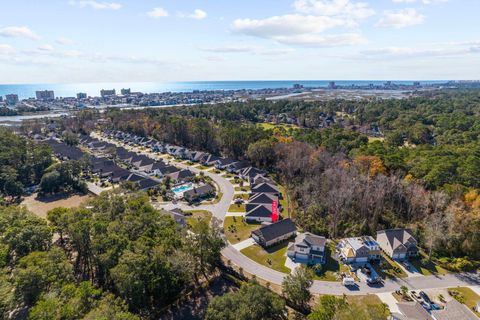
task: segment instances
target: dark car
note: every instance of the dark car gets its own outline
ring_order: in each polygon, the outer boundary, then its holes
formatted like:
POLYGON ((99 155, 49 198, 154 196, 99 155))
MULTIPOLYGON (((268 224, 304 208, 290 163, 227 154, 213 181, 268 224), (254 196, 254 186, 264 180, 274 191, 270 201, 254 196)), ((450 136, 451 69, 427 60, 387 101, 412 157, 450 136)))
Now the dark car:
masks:
POLYGON ((432 303, 430 299, 426 293, 422 291, 420 291, 419 294, 422 299, 427 303, 430 304, 432 303))

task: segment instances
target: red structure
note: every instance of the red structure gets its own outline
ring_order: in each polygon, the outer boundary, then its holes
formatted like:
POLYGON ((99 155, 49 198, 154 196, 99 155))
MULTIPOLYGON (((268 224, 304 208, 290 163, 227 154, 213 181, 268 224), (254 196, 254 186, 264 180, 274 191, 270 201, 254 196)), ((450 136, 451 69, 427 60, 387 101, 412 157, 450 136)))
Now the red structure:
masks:
POLYGON ((277 201, 272 201, 272 213, 271 217, 272 223, 275 222, 277 222, 279 219, 278 209, 278 205, 277 201))

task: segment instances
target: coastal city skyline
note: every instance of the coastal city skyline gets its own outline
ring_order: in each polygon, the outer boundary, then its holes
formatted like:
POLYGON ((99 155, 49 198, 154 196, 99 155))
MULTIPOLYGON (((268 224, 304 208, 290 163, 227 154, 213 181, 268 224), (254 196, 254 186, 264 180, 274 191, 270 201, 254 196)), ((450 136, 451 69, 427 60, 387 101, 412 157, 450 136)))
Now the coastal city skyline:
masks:
POLYGON ((244 1, 226 5, 211 1, 145 1, 137 2, 128 0, 94 1, 66 0, 37 2, 24 0, 5 3, 3 7, 4 16, 0 25, 0 83, 57 83, 131 82, 197 81, 208 80, 355 79, 444 80, 476 79, 480 63, 480 41, 474 27, 480 3, 474 1, 418 0, 355 1, 351 0, 318 0, 244 1), (461 36, 454 30, 462 30, 461 36))

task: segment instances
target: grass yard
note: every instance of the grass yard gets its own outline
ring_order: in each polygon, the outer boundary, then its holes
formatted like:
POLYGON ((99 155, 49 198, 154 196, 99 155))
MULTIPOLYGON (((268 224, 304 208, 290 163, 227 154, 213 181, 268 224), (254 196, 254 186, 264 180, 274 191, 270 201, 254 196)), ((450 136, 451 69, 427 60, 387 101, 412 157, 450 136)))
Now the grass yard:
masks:
POLYGON ((377 295, 373 294, 369 294, 365 295, 355 295, 347 296, 347 301, 352 304, 366 308, 370 305, 380 305, 383 303, 382 302, 377 295))
POLYGON ((368 137, 368 143, 371 143, 377 141, 383 142, 385 139, 382 137, 368 137))
POLYGON ((262 225, 258 224, 250 224, 243 221, 242 217, 235 217, 229 216, 225 217, 224 224, 224 234, 226 235, 227 239, 231 244, 235 244, 247 239, 250 237, 252 231, 257 229, 262 225))
POLYGON ((193 166, 196 168, 200 170, 206 170, 211 168, 212 167, 208 167, 200 164, 201 165, 193 166))
POLYGON ((257 123, 258 128, 259 127, 261 127, 265 130, 270 130, 276 128, 283 128, 287 130, 290 129, 298 129, 298 126, 290 124, 282 124, 264 123, 257 123))
POLYGON ((382 255, 382 259, 380 263, 372 263, 372 265, 375 270, 382 279, 391 278, 389 279, 398 278, 403 278, 407 277, 407 275, 399 265, 394 261, 390 258, 385 255, 382 255))
POLYGON ((241 249, 241 253, 258 263, 275 270, 281 272, 286 273, 290 273, 291 270, 285 266, 287 247, 289 242, 284 242, 284 243, 274 246, 266 250, 260 246, 256 244, 248 247, 242 250, 241 249))
POLYGON ((314 278, 315 280, 328 281, 339 281, 337 275, 341 272, 349 273, 349 267, 335 260, 332 255, 334 254, 335 250, 335 242, 329 241, 326 246, 326 261, 322 268, 321 272, 317 273, 314 278))
POLYGON ((244 204, 233 204, 229 206, 228 212, 246 212, 246 205, 244 204))
POLYGON ((194 210, 190 211, 185 211, 186 215, 188 216, 187 221, 188 225, 192 227, 193 226, 198 222, 198 221, 203 220, 209 223, 212 218, 212 214, 210 211, 204 210, 194 210))
MULTIPOLYGON (((456 299, 460 302, 464 304, 468 307, 473 311, 473 309, 480 300, 480 296, 473 291, 472 289, 465 287, 457 287, 455 288, 450 288, 448 289, 449 293, 458 293, 457 297, 456 299)), ((476 312, 476 315, 480 317, 480 313, 476 312)))
POLYGON ((432 261, 424 263, 423 264, 422 260, 428 260, 428 258, 426 254, 422 252, 421 252, 419 257, 417 258, 412 259, 411 257, 410 262, 421 274, 426 276, 431 275, 443 275, 449 272, 445 269, 436 264, 432 261))
POLYGON ((250 187, 248 186, 245 186, 241 187, 236 187, 234 188, 236 192, 248 192, 250 191, 250 187))
POLYGON ((277 187, 280 192, 282 196, 282 199, 279 200, 279 204, 283 207, 282 216, 285 218, 291 217, 291 212, 288 199, 288 196, 285 189, 282 185, 278 184, 277 183, 277 187))
POLYGON ((236 194, 235 196, 234 194, 234 199, 236 199, 240 198, 246 201, 249 199, 249 195, 247 194, 236 194))

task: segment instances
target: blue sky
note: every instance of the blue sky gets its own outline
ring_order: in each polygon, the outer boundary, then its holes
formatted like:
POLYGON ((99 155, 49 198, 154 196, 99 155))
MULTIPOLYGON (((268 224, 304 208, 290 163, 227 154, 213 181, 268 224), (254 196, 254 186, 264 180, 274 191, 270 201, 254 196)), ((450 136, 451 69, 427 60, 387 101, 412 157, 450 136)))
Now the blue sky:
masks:
POLYGON ((346 79, 401 79, 405 80, 466 79, 478 79, 480 72, 480 23, 478 19, 480 1, 476 0, 220 0, 106 0, 16 0, 2 2, 0 14, 0 83, 55 83, 217 80, 346 79))

